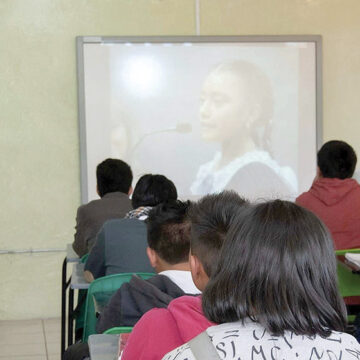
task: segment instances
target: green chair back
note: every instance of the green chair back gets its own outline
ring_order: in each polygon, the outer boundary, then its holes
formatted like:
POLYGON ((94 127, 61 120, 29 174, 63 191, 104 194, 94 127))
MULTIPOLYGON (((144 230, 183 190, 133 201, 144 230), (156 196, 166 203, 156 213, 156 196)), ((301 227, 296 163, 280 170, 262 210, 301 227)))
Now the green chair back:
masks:
POLYGON ((347 253, 360 253, 360 249, 358 248, 354 248, 356 249, 348 249, 336 250, 335 253, 337 256, 340 255, 345 255, 347 253))
MULTIPOLYGON (((347 267, 342 262, 338 261, 337 264, 337 270, 339 289, 341 296, 343 297, 360 296, 360 274, 355 274, 347 267)), ((335 253, 338 256, 343 256, 347 253, 359 253, 360 249, 350 249, 336 250, 335 253)))
POLYGON ((355 274, 343 264, 339 262, 338 262, 337 266, 337 270, 339 290, 342 297, 360 296, 360 276, 359 274, 355 274))
POLYGON ((131 333, 133 329, 133 327, 114 327, 109 329, 108 329, 103 333, 106 334, 118 334, 127 333, 131 333))
MULTIPOLYGON (((92 282, 89 287, 87 296, 86 300, 85 313, 84 327, 83 338, 83 342, 87 342, 88 336, 96 333, 96 316, 94 300, 94 295, 99 294, 106 294, 108 297, 121 287, 122 283, 129 282, 134 273, 123 273, 121 274, 116 274, 103 277, 97 279, 92 282)), ((154 273, 137 273, 135 274, 145 280, 155 275, 154 273)))

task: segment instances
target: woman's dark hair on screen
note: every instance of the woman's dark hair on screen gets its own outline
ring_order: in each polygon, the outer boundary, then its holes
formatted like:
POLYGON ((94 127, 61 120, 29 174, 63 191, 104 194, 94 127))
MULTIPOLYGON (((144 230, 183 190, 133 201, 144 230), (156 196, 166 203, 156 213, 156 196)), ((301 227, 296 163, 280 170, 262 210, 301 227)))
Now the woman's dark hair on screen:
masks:
POLYGON ((177 200, 177 191, 175 186, 173 182, 164 176, 160 175, 146 174, 141 177, 138 181, 135 187, 132 197, 132 205, 134 209, 135 209, 141 206, 155 206, 165 201, 170 200, 177 200))
POLYGON ((283 335, 285 330, 309 336, 317 334, 327 338, 332 330, 343 331, 346 324, 346 313, 343 301, 338 292, 337 283, 336 263, 332 240, 326 228, 314 214, 290 202, 276 200, 252 206, 236 218, 223 246, 216 273, 210 280, 203 294, 203 311, 207 318, 216 323, 232 322, 249 318, 259 323, 273 335, 283 335))

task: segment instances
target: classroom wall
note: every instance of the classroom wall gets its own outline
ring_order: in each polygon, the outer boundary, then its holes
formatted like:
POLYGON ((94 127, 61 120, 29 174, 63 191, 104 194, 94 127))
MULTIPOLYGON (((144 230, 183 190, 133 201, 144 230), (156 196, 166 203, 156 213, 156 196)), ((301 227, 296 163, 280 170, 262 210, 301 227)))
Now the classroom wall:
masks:
MULTIPOLYGON (((195 13, 195 0, 0 0, 0 167, 2 175, 0 179, 0 249, 64 249, 66 244, 72 241, 75 213, 80 201, 79 150, 77 116, 75 35, 192 35, 196 34, 195 13)), ((360 31, 360 1, 354 0, 200 0, 200 27, 202 35, 299 34, 319 34, 323 36, 324 104, 324 139, 340 138, 350 142, 360 155, 360 144, 358 140, 360 105, 358 98, 360 93, 360 49, 358 42, 360 31)), ((60 316, 60 286, 61 264, 65 254, 56 252, 28 255, 0 255, 0 319, 16 319, 60 316)))

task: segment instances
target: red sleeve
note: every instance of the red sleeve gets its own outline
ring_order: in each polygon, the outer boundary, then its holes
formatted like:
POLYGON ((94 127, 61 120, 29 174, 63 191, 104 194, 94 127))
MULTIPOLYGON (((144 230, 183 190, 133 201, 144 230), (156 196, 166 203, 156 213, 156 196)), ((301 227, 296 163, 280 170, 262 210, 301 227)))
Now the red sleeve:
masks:
POLYGON ((183 344, 183 340, 181 338, 177 327, 176 322, 170 312, 166 309, 152 309, 142 316, 142 318, 138 321, 129 337, 122 355, 121 360, 160 360, 165 354, 183 344))

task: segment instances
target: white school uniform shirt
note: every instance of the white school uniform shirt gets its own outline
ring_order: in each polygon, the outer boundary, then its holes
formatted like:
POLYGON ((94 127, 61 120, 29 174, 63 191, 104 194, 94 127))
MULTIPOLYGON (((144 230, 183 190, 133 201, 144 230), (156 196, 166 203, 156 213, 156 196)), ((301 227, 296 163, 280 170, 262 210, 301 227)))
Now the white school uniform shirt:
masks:
MULTIPOLYGON (((227 323, 211 327, 206 330, 221 360, 316 360, 320 359, 325 360, 351 360, 360 359, 360 348, 359 344, 355 338, 349 334, 338 332, 332 332, 328 338, 322 338, 318 335, 314 336, 309 336, 297 335, 291 332, 285 332, 284 336, 273 336, 266 331, 262 326, 250 320, 246 320, 244 325, 240 322, 227 323)), ((188 344, 184 344, 164 356, 162 360, 195 360, 188 344)), ((207 360, 205 359, 195 359, 197 360, 207 360)))
MULTIPOLYGON (((204 195, 210 193, 215 193, 223 191, 231 179, 238 171, 247 165, 254 163, 258 163, 270 168, 288 185, 291 190, 291 193, 297 193, 298 189, 298 185, 297 178, 293 170, 287 166, 280 166, 275 160, 271 158, 268 152, 260 150, 256 150, 247 153, 233 160, 228 164, 219 170, 216 170, 221 159, 221 153, 217 152, 212 160, 200 166, 196 178, 192 184, 190 189, 193 195, 204 195)), ((244 185, 246 189, 246 184, 244 185)))
POLYGON ((185 294, 199 294, 202 292, 198 289, 197 289, 192 279, 191 273, 190 271, 174 270, 167 270, 159 273, 159 275, 163 275, 166 276, 181 289, 183 290, 185 294))

